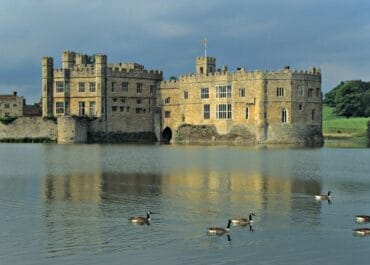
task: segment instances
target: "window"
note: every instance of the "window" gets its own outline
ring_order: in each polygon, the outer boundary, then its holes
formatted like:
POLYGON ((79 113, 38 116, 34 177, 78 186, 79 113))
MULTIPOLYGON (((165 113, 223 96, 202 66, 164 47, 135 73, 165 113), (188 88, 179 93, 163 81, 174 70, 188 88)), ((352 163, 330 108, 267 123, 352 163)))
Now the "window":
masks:
POLYGON ((10 115, 10 113, 9 112, 5 112, 5 117, 9 117, 10 115))
POLYGON ((282 87, 278 87, 277 90, 277 96, 279 97, 283 97, 284 95, 284 88, 282 87))
POLYGON ((10 108, 10 105, 8 104, 4 104, 4 108, 10 108))
POLYGON ((210 106, 209 104, 205 104, 204 107, 204 119, 210 119, 210 106))
POLYGON ((116 92, 116 83, 114 82, 112 82, 111 85, 112 92, 116 92))
POLYGON ((142 100, 141 99, 137 99, 136 102, 137 105, 141 105, 142 104, 142 100))
POLYGON ((200 73, 203 74, 204 70, 203 71, 203 67, 200 67, 200 73))
POLYGON ((150 85, 150 95, 152 96, 154 94, 155 86, 154 85, 150 85))
POLYGON ((64 82, 62 81, 56 81, 56 92, 64 92, 64 82))
POLYGON ((281 118, 282 122, 283 123, 287 123, 287 111, 284 107, 284 109, 282 109, 282 120, 281 118))
POLYGON ((122 92, 128 92, 128 82, 122 82, 121 86, 122 90, 122 92))
POLYGON ((129 112, 129 106, 127 106, 127 112, 129 112))
POLYGON ((308 90, 308 97, 312 97, 313 95, 313 89, 311 88, 309 89, 308 90))
POLYGON ((85 83, 81 82, 79 82, 79 92, 85 92, 85 83))
POLYGON ((240 88, 239 91, 239 97, 245 97, 245 88, 240 88))
POLYGON ((231 119, 232 117, 232 109, 231 104, 217 104, 216 107, 216 118, 219 119, 231 119))
POLYGON ((249 107, 246 107, 245 112, 245 119, 249 119, 249 107))
POLYGON ((312 109, 311 116, 312 120, 316 119, 315 118, 315 109, 312 109))
POLYGON ((169 111, 165 111, 164 115, 166 119, 167 118, 170 118, 171 114, 171 112, 169 111))
POLYGON ((136 91, 137 89, 137 94, 141 94, 143 89, 143 85, 144 84, 140 83, 135 84, 137 85, 136 91))
POLYGON ((188 91, 184 91, 184 99, 188 99, 188 91))
POLYGON ((305 86, 300 86, 300 91, 302 97, 304 94, 305 86))
POLYGON ((202 88, 201 89, 201 99, 204 99, 209 98, 209 89, 206 87, 202 88))
POLYGON ((302 104, 299 104, 299 109, 301 112, 302 108, 302 104))
POLYGON ((316 88, 316 97, 319 97, 320 95, 320 88, 316 88))
POLYGON ((95 82, 90 82, 89 85, 89 91, 91 92, 95 92, 95 82))
POLYGON ((143 111, 143 109, 141 108, 136 108, 136 113, 142 113, 143 111))
POLYGON ((124 107, 122 106, 120 106, 120 112, 123 112, 124 111, 124 107))
POLYGON ((170 104, 170 97, 166 97, 168 98, 165 98, 165 104, 170 104))
POLYGON ((126 102, 125 98, 121 98, 121 102, 124 103, 126 102))
POLYGON ((89 104, 89 113, 91 117, 97 116, 96 115, 96 102, 94 101, 90 101, 89 104))
POLYGON ((219 85, 221 86, 216 86, 216 98, 230 98, 231 96, 231 85, 219 85))
POLYGON ((117 102, 117 98, 112 98, 113 102, 117 102))
POLYGON ((117 110, 117 106, 112 106, 112 112, 116 112, 117 110))
POLYGON ((55 103, 56 105, 56 114, 64 114, 64 102, 57 102, 55 103))
POLYGON ((85 102, 79 102, 79 116, 84 116, 85 114, 85 102))
POLYGON ((17 104, 13 104, 13 107, 17 107, 17 104))

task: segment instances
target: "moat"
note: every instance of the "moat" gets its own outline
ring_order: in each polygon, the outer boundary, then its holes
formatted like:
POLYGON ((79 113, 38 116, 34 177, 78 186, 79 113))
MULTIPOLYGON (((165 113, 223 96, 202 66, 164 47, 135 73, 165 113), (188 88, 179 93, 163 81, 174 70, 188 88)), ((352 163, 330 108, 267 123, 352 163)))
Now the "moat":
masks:
POLYGON ((0 144, 0 256, 1 264, 224 264, 246 263, 261 264, 366 264, 370 250, 370 237, 355 237, 351 229, 370 226, 356 224, 354 216, 358 214, 370 214, 370 148, 309 148, 202 146, 147 145, 76 145, 38 144, 0 144), (247 227, 231 227, 230 242, 226 236, 207 236, 207 226, 224 226, 230 217, 246 216, 251 212, 255 213, 253 232, 247 227), (128 216, 145 214, 149 210, 154 211, 150 225, 139 226, 128 223, 128 216), (315 201, 314 194, 333 191, 331 203, 315 201))

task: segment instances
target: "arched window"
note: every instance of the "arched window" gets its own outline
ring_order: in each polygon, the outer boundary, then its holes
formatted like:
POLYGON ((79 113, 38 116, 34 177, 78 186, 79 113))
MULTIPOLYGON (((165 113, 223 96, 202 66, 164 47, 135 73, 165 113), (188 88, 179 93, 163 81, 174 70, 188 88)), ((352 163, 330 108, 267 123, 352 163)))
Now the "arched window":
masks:
POLYGON ((248 119, 249 119, 249 109, 250 108, 246 107, 245 112, 245 118, 248 119))
POLYGON ((287 111, 284 107, 284 109, 282 109, 282 123, 287 123, 288 118, 287 117, 288 113, 287 115, 287 111))
POLYGON ((313 121, 315 118, 315 109, 312 109, 311 116, 313 121))

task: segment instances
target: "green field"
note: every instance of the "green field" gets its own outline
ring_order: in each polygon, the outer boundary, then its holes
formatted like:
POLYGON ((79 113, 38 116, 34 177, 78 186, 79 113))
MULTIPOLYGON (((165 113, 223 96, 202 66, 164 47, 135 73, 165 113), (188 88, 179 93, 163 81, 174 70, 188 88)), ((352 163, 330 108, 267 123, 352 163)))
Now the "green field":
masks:
POLYGON ((324 137, 329 138, 344 138, 365 137, 367 134, 367 123, 370 119, 370 118, 348 118, 340 116, 336 116, 333 112, 334 108, 323 105, 323 131, 324 137))

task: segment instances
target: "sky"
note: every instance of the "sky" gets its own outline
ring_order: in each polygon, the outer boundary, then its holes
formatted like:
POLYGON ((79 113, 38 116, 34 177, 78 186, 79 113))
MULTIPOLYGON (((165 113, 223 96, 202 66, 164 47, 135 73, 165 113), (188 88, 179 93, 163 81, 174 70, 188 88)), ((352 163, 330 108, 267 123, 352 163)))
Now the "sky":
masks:
POLYGON ((314 66, 322 69, 322 89, 325 93, 344 80, 360 79, 366 81, 370 81, 370 1, 365 0, 214 0, 71 0, 0 0, 0 94, 9 94, 15 91, 24 96, 30 104, 39 100, 41 92, 41 56, 54 56, 54 67, 61 67, 60 57, 63 51, 68 50, 89 54, 102 53, 108 55, 108 62, 137 62, 144 65, 146 69, 163 69, 165 79, 195 71, 195 57, 205 54, 200 40, 207 37, 207 55, 217 58, 217 68, 227 64, 229 70, 234 70, 238 67, 244 67, 249 70, 278 70, 288 65, 293 69, 304 70, 314 66))

